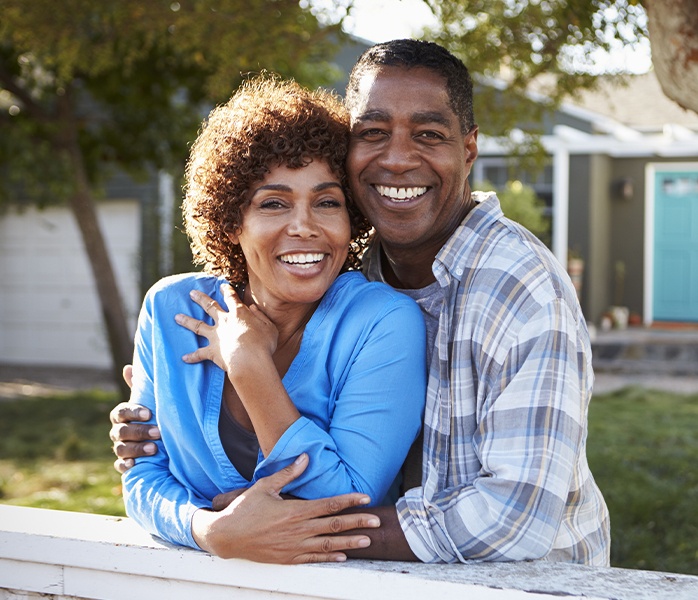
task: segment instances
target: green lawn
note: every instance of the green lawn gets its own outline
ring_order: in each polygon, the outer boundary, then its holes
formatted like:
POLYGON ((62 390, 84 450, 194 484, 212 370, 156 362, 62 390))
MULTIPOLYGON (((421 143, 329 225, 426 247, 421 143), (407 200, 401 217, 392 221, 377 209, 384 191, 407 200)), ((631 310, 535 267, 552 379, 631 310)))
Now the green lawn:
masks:
MULTIPOLYGON (((698 396, 683 396, 632 387, 616 393, 595 397, 591 405, 588 456, 592 471, 605 496, 611 513, 613 566, 698 574, 698 396)), ((108 414, 117 397, 101 392, 57 397, 0 401, 0 503, 117 515, 123 515, 119 475, 112 469, 113 456, 110 451, 108 414)))
POLYGON ((613 566, 698 574, 698 395, 686 396, 644 390, 640 388, 628 388, 620 392, 593 398, 590 410, 590 430, 588 442, 588 460, 594 476, 606 499, 611 517, 612 545, 611 561, 613 566))

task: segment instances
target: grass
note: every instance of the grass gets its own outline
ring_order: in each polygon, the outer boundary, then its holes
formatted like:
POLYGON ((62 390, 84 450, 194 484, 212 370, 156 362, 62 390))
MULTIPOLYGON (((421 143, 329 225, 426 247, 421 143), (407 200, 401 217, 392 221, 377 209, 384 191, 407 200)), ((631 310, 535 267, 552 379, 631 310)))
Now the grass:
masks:
MULTIPOLYGON (((634 388, 594 398, 590 409, 588 457, 591 468, 609 506, 612 531, 612 566, 698 574, 698 404, 698 396, 685 396, 634 388)), ((0 503, 115 515, 124 515, 119 477, 112 467, 113 458, 108 437, 108 412, 117 402, 116 395, 93 392, 55 397, 0 401, 0 503)))
POLYGON ((687 396, 644 390, 640 388, 627 388, 619 392, 593 398, 590 410, 590 427, 587 453, 591 470, 606 499, 611 517, 612 546, 611 565, 632 568, 698 574, 698 413, 698 395, 687 396))
POLYGON ((111 466, 114 459, 108 438, 109 424, 109 412, 117 401, 116 395, 99 392, 90 392, 72 395, 0 401, 0 502, 17 505, 115 515, 124 515, 119 475, 111 466))

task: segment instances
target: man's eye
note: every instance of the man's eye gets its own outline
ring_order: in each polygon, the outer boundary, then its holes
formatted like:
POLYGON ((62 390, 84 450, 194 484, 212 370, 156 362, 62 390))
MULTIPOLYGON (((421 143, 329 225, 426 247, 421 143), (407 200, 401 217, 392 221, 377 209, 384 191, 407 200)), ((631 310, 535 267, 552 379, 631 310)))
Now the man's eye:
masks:
POLYGON ((425 131, 419 133, 417 137, 422 139, 429 140, 440 140, 445 139, 443 135, 435 131, 425 131))
POLYGON ((385 135, 385 131, 375 128, 371 128, 363 130, 359 133, 359 137, 366 139, 377 138, 381 137, 385 135))

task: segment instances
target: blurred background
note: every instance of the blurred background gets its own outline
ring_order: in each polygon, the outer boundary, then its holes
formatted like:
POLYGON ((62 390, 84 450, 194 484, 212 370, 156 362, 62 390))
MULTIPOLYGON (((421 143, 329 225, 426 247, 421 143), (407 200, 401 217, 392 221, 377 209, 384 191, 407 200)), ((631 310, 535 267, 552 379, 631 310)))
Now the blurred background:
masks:
POLYGON ((144 292, 161 276, 193 269, 179 210, 184 162, 202 121, 213 106, 225 101, 247 74, 267 70, 342 94, 352 63, 372 43, 400 37, 436 40, 462 58, 475 78, 480 153, 471 176, 475 188, 498 190, 506 214, 536 233, 568 268, 593 336, 597 382, 589 438, 590 463, 612 509, 615 565, 698 573, 698 521, 692 512, 697 498, 698 360, 698 11, 693 0, 335 0, 198 0, 182 1, 0 0, 0 433, 0 501, 121 514, 119 479, 111 470, 107 436, 107 410, 127 395, 120 377, 122 365, 131 361, 135 322, 144 292))

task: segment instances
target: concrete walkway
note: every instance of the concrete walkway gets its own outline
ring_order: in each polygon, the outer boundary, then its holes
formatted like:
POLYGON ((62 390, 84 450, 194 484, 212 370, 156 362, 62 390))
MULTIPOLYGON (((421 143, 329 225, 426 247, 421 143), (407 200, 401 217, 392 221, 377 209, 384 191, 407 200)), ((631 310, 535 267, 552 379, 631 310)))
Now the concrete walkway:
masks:
POLYGON ((685 394, 698 394, 698 327, 686 326, 680 328, 638 327, 604 332, 592 330, 593 361, 596 378, 594 389, 596 394, 602 394, 629 386, 637 386, 685 394))
MULTIPOLYGON (((603 394, 630 386, 638 386, 684 394, 698 394, 698 326, 668 329, 639 327, 605 332, 591 330, 595 376, 595 394, 603 394)), ((79 390, 94 389, 117 391, 109 370, 60 367, 26 366, 0 364, 0 398, 28 397, 79 390)))

